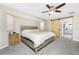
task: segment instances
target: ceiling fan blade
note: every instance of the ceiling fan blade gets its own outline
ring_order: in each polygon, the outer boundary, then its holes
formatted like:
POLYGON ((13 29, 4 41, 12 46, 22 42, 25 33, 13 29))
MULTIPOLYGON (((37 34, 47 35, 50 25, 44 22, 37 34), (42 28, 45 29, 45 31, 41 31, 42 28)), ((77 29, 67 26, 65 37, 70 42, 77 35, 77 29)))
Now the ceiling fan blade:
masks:
POLYGON ((45 13, 50 11, 44 11, 41 13, 45 13))
POLYGON ((60 12, 62 11, 56 10, 54 11, 56 12, 60 12))
POLYGON ((50 5, 46 5, 46 6, 49 10, 51 8, 50 5))
POLYGON ((62 3, 62 4, 54 8, 57 9, 65 5, 65 3, 62 3))

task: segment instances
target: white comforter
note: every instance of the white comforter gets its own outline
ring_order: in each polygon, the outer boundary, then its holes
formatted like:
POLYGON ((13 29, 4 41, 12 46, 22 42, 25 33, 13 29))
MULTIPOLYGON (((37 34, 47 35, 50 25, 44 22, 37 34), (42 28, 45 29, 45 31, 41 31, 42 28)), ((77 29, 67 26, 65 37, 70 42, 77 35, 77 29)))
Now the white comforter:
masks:
POLYGON ((44 41, 53 36, 54 36, 56 35, 52 32, 32 32, 22 31, 21 35, 24 37, 26 37, 30 39, 30 40, 34 42, 34 47, 37 47, 44 42, 44 41))

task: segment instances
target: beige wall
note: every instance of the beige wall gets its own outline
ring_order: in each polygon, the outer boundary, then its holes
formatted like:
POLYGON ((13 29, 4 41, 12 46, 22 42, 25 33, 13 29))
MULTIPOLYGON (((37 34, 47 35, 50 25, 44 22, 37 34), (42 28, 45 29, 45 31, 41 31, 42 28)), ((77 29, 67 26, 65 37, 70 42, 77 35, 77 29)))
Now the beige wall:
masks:
POLYGON ((44 21, 43 19, 36 17, 32 15, 27 14, 22 12, 8 7, 1 5, 0 6, 0 10, 5 13, 6 16, 8 20, 7 21, 8 24, 6 24, 10 26, 6 26, 9 28, 6 30, 11 31, 15 31, 19 33, 20 31, 20 27, 21 25, 32 26, 37 26, 41 29, 43 30, 44 28, 43 27, 45 26, 41 27, 41 23, 45 22, 44 21))
POLYGON ((43 30, 44 26, 41 26, 41 23, 45 23, 42 21, 38 21, 25 18, 20 17, 16 17, 12 15, 8 14, 6 14, 7 22, 7 28, 8 32, 16 32, 20 33, 20 27, 24 25, 25 26, 36 26, 40 29, 43 30))
POLYGON ((7 31, 12 32, 14 29, 14 17, 12 15, 6 14, 4 15, 6 15, 7 23, 7 31))
POLYGON ((8 36, 7 27, 7 23, 6 19, 5 14, 4 12, 0 11, 0 49, 4 48, 8 46, 8 36))
POLYGON ((15 19, 15 26, 14 24, 15 28, 14 26, 15 29, 13 30, 19 33, 20 33, 20 28, 22 25, 29 26, 38 26, 40 29, 40 22, 38 21, 27 19, 25 19, 18 17, 13 18, 15 19))
POLYGON ((73 19, 74 17, 73 22, 73 40, 78 41, 79 41, 79 12, 77 12, 76 14, 75 12, 73 19))
POLYGON ((52 27, 51 21, 50 20, 46 20, 45 23, 45 30, 47 31, 51 31, 52 27))

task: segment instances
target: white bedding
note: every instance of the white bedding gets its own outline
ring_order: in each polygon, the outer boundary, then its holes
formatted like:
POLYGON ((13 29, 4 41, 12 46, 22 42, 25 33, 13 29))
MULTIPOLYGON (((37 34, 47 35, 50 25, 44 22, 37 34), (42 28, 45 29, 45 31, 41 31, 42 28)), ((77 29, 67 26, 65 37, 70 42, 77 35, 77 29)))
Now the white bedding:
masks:
POLYGON ((34 47, 37 47, 44 42, 44 41, 53 36, 54 36, 56 35, 52 32, 43 32, 39 31, 33 32, 28 32, 25 30, 23 31, 22 31, 21 35, 24 37, 28 38, 32 41, 34 42, 34 47))

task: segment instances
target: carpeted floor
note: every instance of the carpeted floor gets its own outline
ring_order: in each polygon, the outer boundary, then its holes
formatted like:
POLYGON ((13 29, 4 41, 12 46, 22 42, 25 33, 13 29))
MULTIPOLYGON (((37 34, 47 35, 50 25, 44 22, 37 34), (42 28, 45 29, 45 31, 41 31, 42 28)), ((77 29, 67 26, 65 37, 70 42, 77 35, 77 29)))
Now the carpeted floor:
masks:
MULTIPOLYGON (((79 53, 79 42, 77 42, 70 40, 66 38, 59 38, 61 39, 57 39, 53 42, 48 45, 42 49, 36 54, 40 55, 78 55, 79 53)), ((35 55, 35 54, 32 49, 31 50, 28 46, 21 42, 21 43, 18 44, 14 46, 10 46, 5 48, 1 50, 0 51, 0 55, 35 55)))

